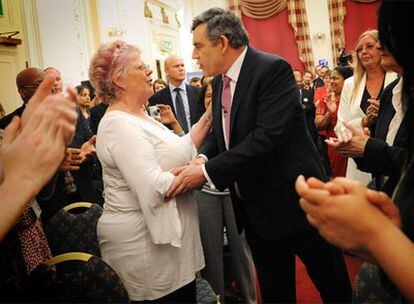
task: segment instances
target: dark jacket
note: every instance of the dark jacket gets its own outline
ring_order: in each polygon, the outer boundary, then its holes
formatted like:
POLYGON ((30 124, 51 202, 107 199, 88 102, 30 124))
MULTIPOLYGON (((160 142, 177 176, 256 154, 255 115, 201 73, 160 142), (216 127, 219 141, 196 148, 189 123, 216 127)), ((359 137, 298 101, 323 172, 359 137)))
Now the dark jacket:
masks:
MULTIPOLYGON (((198 122, 198 121, 202 115, 203 111, 204 111, 199 102, 201 93, 200 89, 186 84, 186 89, 188 101, 189 102, 191 126, 198 122)), ((176 117, 176 112, 174 107, 172 98, 169 86, 157 92, 149 98, 149 106, 153 106, 157 104, 165 104, 170 106, 173 111, 176 117)), ((167 127, 172 128, 168 125, 167 127)))
POLYGON ((95 106, 90 109, 90 113, 89 122, 92 133, 96 135, 97 134, 98 126, 100 121, 104 115, 109 105, 107 104, 101 103, 95 106))
POLYGON ((279 57, 259 51, 249 47, 242 65, 232 102, 230 126, 230 141, 229 150, 226 150, 223 134, 221 97, 222 85, 222 76, 216 77, 213 81, 213 129, 204 142, 200 152, 206 155, 209 159, 205 166, 207 172, 215 186, 221 190, 230 187, 239 229, 243 226, 243 215, 247 216, 257 232, 264 239, 277 240, 309 227, 303 212, 299 207, 297 194, 294 188, 294 182, 299 174, 324 179, 323 171, 316 148, 309 135, 291 67, 286 61, 279 57), (236 181, 243 200, 239 200, 234 187, 236 181))
POLYGON ((364 154, 362 158, 355 158, 358 168, 363 171, 372 173, 374 177, 377 190, 382 190, 391 196, 399 180, 403 166, 406 165, 406 160, 408 153, 408 142, 407 119, 404 117, 396 135, 393 145, 389 146, 385 141, 387 136, 389 125, 395 114, 394 108, 392 104, 393 90, 398 83, 398 79, 386 87, 381 96, 379 113, 375 129, 372 135, 368 140, 364 150, 364 154), (389 176, 388 180, 384 183, 384 176, 389 176))
POLYGON ((16 116, 21 117, 24 110, 25 110, 26 106, 24 103, 22 106, 16 109, 16 110, 2 118, 1 120, 0 118, 0 129, 5 129, 11 121, 15 115, 16 116))

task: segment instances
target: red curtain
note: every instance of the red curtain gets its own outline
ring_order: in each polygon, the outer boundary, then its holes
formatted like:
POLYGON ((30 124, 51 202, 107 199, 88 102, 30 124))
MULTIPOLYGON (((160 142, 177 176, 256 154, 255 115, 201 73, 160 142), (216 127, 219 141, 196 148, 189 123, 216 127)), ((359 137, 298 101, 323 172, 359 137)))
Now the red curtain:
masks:
POLYGON ((369 3, 356 2, 351 0, 346 0, 345 2, 346 14, 344 22, 346 51, 354 50, 358 39, 361 34, 365 31, 369 29, 377 29, 377 12, 380 5, 380 1, 369 3))
POLYGON ((264 19, 254 19, 242 15, 242 20, 249 34, 250 43, 253 47, 266 52, 275 54, 284 58, 290 63, 293 69, 298 69, 304 72, 304 67, 299 58, 298 49, 292 27, 288 22, 288 10, 285 10, 277 15, 264 19))

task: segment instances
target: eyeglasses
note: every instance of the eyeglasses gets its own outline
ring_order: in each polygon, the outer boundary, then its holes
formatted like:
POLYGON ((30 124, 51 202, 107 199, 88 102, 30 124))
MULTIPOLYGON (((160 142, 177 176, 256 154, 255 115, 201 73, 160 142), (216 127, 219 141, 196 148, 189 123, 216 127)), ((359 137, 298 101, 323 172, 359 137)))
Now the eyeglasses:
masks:
POLYGON ((150 70, 150 66, 147 64, 143 63, 137 68, 140 70, 145 72, 149 70, 150 70))
POLYGON ((24 88, 30 88, 37 89, 40 85, 40 83, 36 84, 28 85, 21 86, 24 88))

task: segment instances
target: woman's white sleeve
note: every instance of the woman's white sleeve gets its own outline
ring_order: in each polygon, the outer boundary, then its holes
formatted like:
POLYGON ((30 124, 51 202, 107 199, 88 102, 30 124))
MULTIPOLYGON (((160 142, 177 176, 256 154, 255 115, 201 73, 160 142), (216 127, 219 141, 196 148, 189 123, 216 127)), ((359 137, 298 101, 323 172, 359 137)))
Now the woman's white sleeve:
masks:
POLYGON ((352 111, 351 107, 352 107, 350 98, 351 98, 353 87, 353 79, 352 77, 351 81, 345 81, 341 94, 339 106, 337 114, 337 123, 334 129, 335 133, 338 135, 342 132, 343 124, 343 123, 348 121, 348 119, 350 111, 352 111))

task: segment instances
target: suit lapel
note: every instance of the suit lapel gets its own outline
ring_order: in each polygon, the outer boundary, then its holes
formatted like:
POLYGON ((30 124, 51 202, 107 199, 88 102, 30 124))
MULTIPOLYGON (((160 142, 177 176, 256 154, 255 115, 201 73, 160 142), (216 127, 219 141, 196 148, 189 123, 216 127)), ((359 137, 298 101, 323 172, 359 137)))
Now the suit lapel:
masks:
POLYGON ((187 97, 189 105, 190 115, 191 125, 195 124, 197 121, 197 97, 192 87, 186 84, 187 97))
POLYGON ((254 64, 254 58, 253 49, 248 47, 246 55, 243 62, 237 82, 234 94, 232 101, 231 113, 230 122, 230 139, 234 128, 235 120, 238 111, 240 106, 244 99, 244 93, 250 82, 251 77, 253 76, 254 64))
POLYGON ((176 113, 172 98, 172 92, 171 94, 170 90, 168 86, 164 89, 165 91, 162 97, 163 98, 165 98, 165 104, 170 106, 175 116, 176 116, 176 113))

